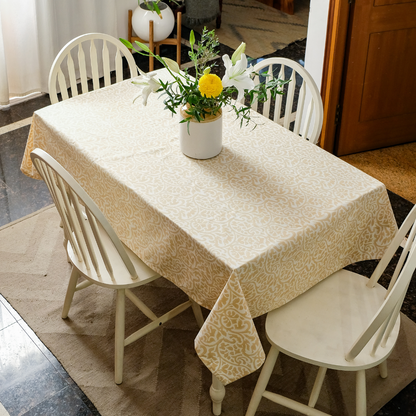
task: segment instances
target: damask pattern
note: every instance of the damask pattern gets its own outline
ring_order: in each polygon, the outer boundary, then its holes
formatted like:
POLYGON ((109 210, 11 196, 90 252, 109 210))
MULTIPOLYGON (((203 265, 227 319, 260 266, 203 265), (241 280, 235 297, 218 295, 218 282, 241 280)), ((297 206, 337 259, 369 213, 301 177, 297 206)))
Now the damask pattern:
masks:
MULTIPOLYGON (((397 229, 387 193, 383 184, 262 116, 253 113, 258 127, 240 127, 234 113, 223 111, 223 149, 219 156, 208 160, 192 160, 179 151, 178 118, 163 110, 163 100, 152 94, 145 108, 140 101, 132 102, 138 91, 129 80, 35 111, 21 170, 29 176, 39 178, 30 161, 30 151, 37 147, 44 149, 54 157, 74 176, 100 207, 120 237, 144 262, 185 291, 191 298, 212 311, 195 342, 197 354, 225 385, 257 369, 264 360, 264 353, 251 319, 284 304, 341 268, 354 262, 381 257, 397 229)), ((166 79, 166 72, 161 71, 160 76, 166 79)))

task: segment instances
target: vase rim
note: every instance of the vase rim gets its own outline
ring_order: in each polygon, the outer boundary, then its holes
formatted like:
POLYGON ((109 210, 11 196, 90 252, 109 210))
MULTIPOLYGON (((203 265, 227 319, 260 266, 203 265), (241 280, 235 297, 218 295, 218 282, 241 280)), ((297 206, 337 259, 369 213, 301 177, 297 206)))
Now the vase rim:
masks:
MULTIPOLYGON (((168 6, 163 2, 152 1, 148 1, 148 3, 157 3, 161 11, 165 10, 168 6)), ((147 11, 152 11, 147 7, 146 3, 142 2, 139 6, 140 8, 147 11)))
MULTIPOLYGON (((190 122, 199 123, 207 123, 215 121, 219 119, 222 115, 222 108, 220 108, 215 115, 209 114, 204 117, 206 118, 199 122, 193 117, 189 120, 190 122)), ((186 110, 190 107, 187 105, 183 105, 185 106, 180 107, 180 112, 181 116, 185 119, 186 118, 190 116, 186 113, 186 110)))

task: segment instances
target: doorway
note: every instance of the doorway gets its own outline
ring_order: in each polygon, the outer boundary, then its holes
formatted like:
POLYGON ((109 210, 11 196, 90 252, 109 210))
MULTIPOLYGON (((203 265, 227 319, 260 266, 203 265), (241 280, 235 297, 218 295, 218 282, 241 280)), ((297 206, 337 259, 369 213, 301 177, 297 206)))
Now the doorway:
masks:
POLYGON ((416 66, 416 17, 416 0, 361 0, 347 6, 338 0, 332 0, 330 6, 323 87, 322 91, 326 110, 321 145, 327 150, 338 155, 344 155, 410 142, 416 140, 416 80, 413 74, 416 66))

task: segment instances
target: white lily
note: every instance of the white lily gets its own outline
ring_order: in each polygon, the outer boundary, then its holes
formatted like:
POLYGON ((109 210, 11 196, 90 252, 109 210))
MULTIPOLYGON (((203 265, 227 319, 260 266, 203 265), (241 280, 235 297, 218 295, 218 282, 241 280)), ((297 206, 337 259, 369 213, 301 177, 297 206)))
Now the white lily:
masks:
POLYGON ((147 73, 143 72, 140 68, 138 68, 141 76, 143 77, 137 81, 132 81, 133 85, 144 86, 142 93, 135 97, 133 102, 141 95, 143 98, 143 105, 147 106, 148 95, 149 97, 150 93, 155 92, 161 87, 161 85, 158 80, 157 80, 153 78, 156 74, 157 73, 147 73))
POLYGON ((241 59, 242 54, 245 52, 246 45, 243 41, 239 46, 234 52, 231 58, 232 64, 235 65, 237 61, 241 59))
POLYGON ((164 62, 172 72, 179 74, 180 72, 180 68, 177 62, 172 60, 172 59, 164 57, 162 57, 162 59, 164 62))
POLYGON ((255 86, 254 82, 251 78, 251 74, 253 70, 252 64, 247 68, 247 57, 243 52, 240 59, 233 65, 232 61, 226 53, 222 58, 225 66, 225 74, 222 80, 223 88, 233 86, 238 89, 238 94, 237 101, 240 101, 244 96, 245 90, 251 91, 255 86))

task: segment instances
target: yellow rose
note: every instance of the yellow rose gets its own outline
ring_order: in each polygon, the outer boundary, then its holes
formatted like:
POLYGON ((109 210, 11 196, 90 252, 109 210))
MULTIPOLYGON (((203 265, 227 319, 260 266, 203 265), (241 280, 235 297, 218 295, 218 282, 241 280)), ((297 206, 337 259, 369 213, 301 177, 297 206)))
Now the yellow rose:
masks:
POLYGON ((213 74, 204 74, 200 79, 198 84, 200 93, 204 96, 208 98, 214 98, 218 96, 222 92, 223 88, 221 80, 217 75, 213 74))

